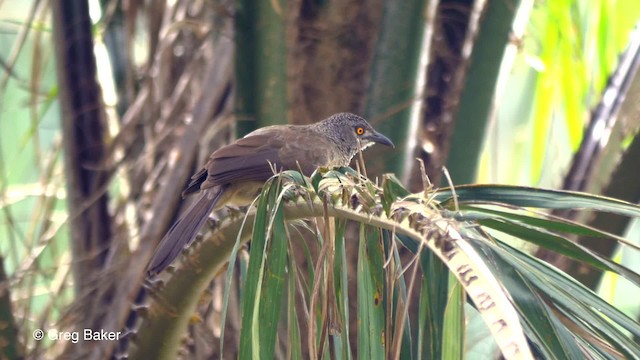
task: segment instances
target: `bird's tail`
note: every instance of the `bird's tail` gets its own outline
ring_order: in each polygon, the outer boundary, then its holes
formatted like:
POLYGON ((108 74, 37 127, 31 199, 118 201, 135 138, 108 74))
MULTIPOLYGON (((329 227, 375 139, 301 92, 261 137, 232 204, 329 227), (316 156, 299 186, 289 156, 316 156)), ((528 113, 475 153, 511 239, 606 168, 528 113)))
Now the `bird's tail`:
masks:
POLYGON ((161 272, 172 263, 175 258, 181 253, 183 249, 193 241, 196 236, 198 231, 203 225, 214 208, 224 190, 223 188, 205 190, 202 195, 174 224, 162 239, 153 256, 147 268, 148 275, 151 276, 161 272))

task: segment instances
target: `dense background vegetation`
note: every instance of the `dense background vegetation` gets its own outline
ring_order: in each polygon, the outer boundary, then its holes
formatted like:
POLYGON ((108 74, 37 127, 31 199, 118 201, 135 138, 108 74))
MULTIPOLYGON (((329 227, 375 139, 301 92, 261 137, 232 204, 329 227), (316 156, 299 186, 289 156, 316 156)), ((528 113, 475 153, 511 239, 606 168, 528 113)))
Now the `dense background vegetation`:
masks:
MULTIPOLYGON (((347 357, 369 352, 373 356, 466 358, 496 356, 495 345, 476 308, 466 304, 462 289, 427 244, 420 252, 408 227, 404 238, 381 230, 391 222, 365 228, 366 212, 382 207, 390 220, 405 208, 432 220, 446 218, 464 239, 493 238, 500 247, 469 240, 502 286, 508 289, 536 355, 546 358, 591 351, 616 356, 638 355, 639 277, 637 207, 590 197, 497 187, 461 189, 458 208, 449 202, 451 192, 426 193, 418 157, 435 186, 448 186, 441 169, 445 164, 454 184, 495 183, 584 191, 637 203, 640 199, 638 176, 640 93, 638 76, 640 7, 634 0, 488 1, 316 1, 312 0, 270 1, 53 1, 0 1, 0 275, 5 291, 0 292, 1 348, 7 358, 33 357, 104 358, 114 350, 116 342, 35 341, 31 335, 35 329, 74 331, 86 328, 119 331, 127 322, 141 323, 138 357, 155 346, 172 359, 178 346, 187 358, 218 357, 223 346, 225 358, 234 358, 242 348, 296 358, 296 354, 347 357), (309 123, 343 110, 362 114, 397 144, 395 151, 373 148, 365 154, 367 175, 382 187, 350 185, 363 207, 351 214, 334 198, 325 209, 339 220, 324 222, 321 201, 309 215, 320 217, 291 229, 278 223, 291 215, 272 203, 272 213, 256 214, 256 227, 264 220, 266 239, 281 239, 281 265, 251 265, 245 247, 234 248, 240 217, 222 215, 208 237, 225 248, 210 251, 204 276, 196 270, 163 274, 167 287, 154 284, 151 298, 140 291, 147 262, 157 242, 188 202, 178 196, 188 177, 214 149, 259 126, 281 123, 309 123), (265 310, 280 308, 286 302, 293 311, 281 311, 270 337, 254 328, 265 310), (274 286, 284 302, 266 306, 243 297, 274 286), (251 277, 286 268, 286 284, 251 277), (135 319, 129 317, 132 305, 141 299, 152 308, 135 319), (527 313, 548 312, 548 324, 530 323, 527 313), (230 255, 235 259, 226 276, 215 277, 230 255), (171 291, 190 301, 189 306, 170 303, 171 291), (555 343, 538 339, 546 330, 557 335, 555 343), (178 333, 169 350, 156 344, 178 333), (577 280, 567 280, 544 265, 550 264, 577 280), (423 195, 399 202, 405 189, 423 195), (539 300, 527 310, 518 295, 539 300), (248 320, 240 315, 256 307, 258 316, 248 320), (157 316, 168 315, 169 325, 158 325, 157 316), (368 299, 385 306, 380 316, 368 299), (521 250, 535 255, 541 263, 520 254, 521 250), (328 237, 337 243, 323 252, 328 237), (495 206, 474 207, 480 200, 495 206), (620 326, 608 328, 605 317, 620 326), (604 307, 604 316, 590 312, 604 307)), ((295 180, 301 196, 335 190, 330 176, 310 184, 295 180)), ((443 230, 433 236, 446 239, 452 234, 443 230)), ((254 233, 251 247, 261 243, 254 233)))

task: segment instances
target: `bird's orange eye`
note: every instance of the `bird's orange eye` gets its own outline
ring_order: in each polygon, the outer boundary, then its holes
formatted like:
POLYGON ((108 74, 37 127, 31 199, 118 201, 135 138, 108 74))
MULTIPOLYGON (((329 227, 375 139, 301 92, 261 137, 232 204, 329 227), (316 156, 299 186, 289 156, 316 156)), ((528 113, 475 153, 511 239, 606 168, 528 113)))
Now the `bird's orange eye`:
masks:
POLYGON ((363 135, 365 131, 363 127, 357 127, 355 130, 356 134, 359 135, 363 135))

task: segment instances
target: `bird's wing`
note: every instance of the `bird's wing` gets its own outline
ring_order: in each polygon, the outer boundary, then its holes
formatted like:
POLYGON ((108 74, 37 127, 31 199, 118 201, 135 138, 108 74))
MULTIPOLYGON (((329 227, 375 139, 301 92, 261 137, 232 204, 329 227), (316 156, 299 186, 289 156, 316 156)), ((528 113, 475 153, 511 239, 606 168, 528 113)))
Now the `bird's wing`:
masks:
POLYGON ((192 176, 188 185, 186 189, 182 193, 182 197, 184 198, 189 195, 200 191, 200 187, 203 182, 207 179, 207 168, 203 168, 192 176))
POLYGON ((309 175, 319 166, 326 166, 330 164, 331 153, 323 149, 331 149, 329 142, 316 132, 302 127, 284 126, 262 128, 231 144, 223 147, 213 153, 205 167, 207 176, 205 181, 202 171, 193 176, 189 189, 200 183, 200 189, 242 181, 265 181, 273 175, 272 165, 277 171, 286 170, 298 170, 298 162, 304 174, 309 175))
POLYGON ((226 189, 226 187, 216 189, 212 189, 204 192, 200 198, 176 221, 160 242, 148 266, 148 275, 156 274, 162 271, 172 263, 175 258, 179 256, 183 249, 193 241, 199 230, 208 218, 209 213, 214 209, 218 201, 226 189))

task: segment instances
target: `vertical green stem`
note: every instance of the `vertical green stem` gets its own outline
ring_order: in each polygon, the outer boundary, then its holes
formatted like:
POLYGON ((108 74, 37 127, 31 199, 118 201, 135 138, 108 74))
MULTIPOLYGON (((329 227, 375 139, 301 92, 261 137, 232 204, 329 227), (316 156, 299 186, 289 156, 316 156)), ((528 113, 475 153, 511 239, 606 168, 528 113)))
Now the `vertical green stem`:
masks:
POLYGON ((410 114, 410 107, 414 100, 414 91, 422 41, 426 0, 413 0, 409 1, 387 1, 385 5, 370 75, 370 81, 367 91, 367 101, 364 116, 375 123, 379 120, 384 120, 381 124, 375 126, 382 132, 388 135, 397 146, 396 151, 377 153, 376 149, 370 150, 376 153, 372 158, 381 159, 379 164, 384 166, 386 171, 400 175, 404 171, 402 158, 409 134, 410 114))
POLYGON ((470 26, 473 21, 479 21, 476 40, 471 39, 473 50, 470 56, 466 61, 470 62, 457 110, 455 117, 455 128, 451 140, 451 146, 446 166, 449 170, 454 183, 461 184, 473 183, 475 179, 485 132, 493 102, 494 93, 499 71, 505 48, 509 40, 513 21, 520 1, 487 1, 484 15, 474 20, 472 15, 470 26))
POLYGON ((238 122, 238 135, 243 135, 256 128, 268 125, 286 123, 287 119, 286 40, 285 33, 285 16, 286 6, 282 0, 263 1, 247 0, 239 0, 235 16, 236 22, 236 67, 235 71, 237 83, 236 100, 236 110, 241 120, 248 118, 256 121, 238 122))

